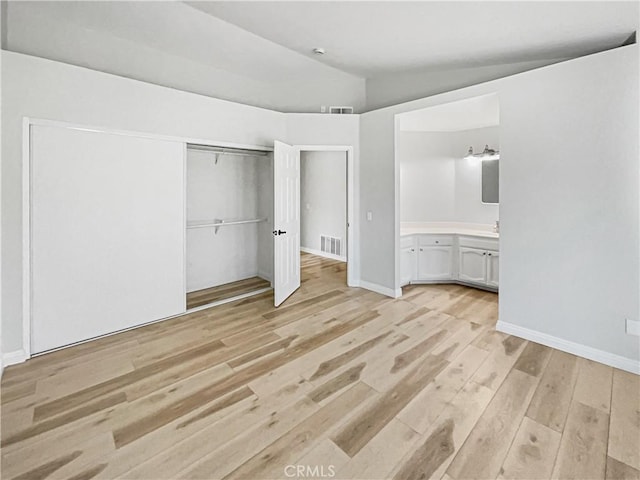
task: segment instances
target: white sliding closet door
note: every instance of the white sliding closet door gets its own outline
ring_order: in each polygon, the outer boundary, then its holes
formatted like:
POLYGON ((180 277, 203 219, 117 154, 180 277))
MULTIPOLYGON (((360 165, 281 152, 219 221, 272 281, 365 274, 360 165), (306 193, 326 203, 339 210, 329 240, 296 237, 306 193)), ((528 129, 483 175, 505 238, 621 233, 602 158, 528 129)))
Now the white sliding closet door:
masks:
POLYGON ((33 354, 177 314, 185 311, 184 229, 185 225, 184 144, 138 137, 49 126, 31 126, 31 344, 33 354))

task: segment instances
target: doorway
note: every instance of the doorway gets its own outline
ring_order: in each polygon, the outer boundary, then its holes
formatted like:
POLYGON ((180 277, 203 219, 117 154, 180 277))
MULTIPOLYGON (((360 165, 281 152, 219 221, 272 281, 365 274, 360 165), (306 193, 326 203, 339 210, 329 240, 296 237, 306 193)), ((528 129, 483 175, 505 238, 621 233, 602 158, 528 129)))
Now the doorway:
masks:
POLYGON ((346 271, 345 283, 351 286, 349 271, 353 272, 353 265, 349 265, 352 255, 353 242, 351 225, 353 194, 352 152, 351 147, 333 147, 315 146, 313 147, 300 147, 300 253, 307 263, 311 260, 319 265, 326 264, 346 271), (344 265, 335 264, 336 260, 344 265))
POLYGON ((494 93, 399 114, 396 119, 395 146, 396 170, 399 180, 396 203, 397 230, 396 285, 401 288, 409 285, 453 283, 497 293, 499 288, 500 235, 499 230, 499 182, 500 134, 499 99, 494 93))
POLYGON ((347 217, 347 165, 345 152, 328 151, 301 152, 301 242, 300 251, 307 253, 346 262, 347 217))
POLYGON ((300 237, 301 224, 300 159, 302 152, 346 152, 347 214, 346 227, 347 286, 356 286, 354 265, 349 260, 357 256, 352 254, 355 243, 354 234, 357 230, 354 220, 354 166, 353 146, 293 146, 278 141, 274 142, 274 217, 273 221, 274 251, 274 303, 276 308, 301 286, 300 268, 301 264, 300 237))

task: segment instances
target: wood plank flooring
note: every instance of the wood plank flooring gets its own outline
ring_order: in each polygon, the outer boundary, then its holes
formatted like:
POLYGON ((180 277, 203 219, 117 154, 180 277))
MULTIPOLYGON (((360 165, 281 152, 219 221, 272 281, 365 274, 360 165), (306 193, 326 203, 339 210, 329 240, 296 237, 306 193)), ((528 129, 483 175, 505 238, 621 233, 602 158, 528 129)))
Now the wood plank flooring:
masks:
POLYGON ((640 377, 494 331, 498 295, 457 285, 410 286, 396 301, 369 291, 346 287, 345 264, 304 254, 301 288, 277 310, 270 292, 55 352, 6 369, 1 384, 1 474, 4 479, 273 479, 277 478, 412 479, 640 479, 640 377))
POLYGON ((187 310, 212 303, 242 295, 271 287, 270 282, 259 277, 253 277, 243 280, 192 292, 187 294, 187 310))

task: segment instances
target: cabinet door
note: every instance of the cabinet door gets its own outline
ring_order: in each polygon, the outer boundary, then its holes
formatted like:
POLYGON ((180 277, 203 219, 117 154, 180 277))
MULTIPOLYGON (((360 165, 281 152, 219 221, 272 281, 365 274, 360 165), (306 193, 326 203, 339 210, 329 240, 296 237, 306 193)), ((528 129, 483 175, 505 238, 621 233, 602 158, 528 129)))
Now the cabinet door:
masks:
POLYGON ((418 269, 417 276, 418 280, 451 280, 453 268, 452 256, 452 246, 420 246, 418 253, 418 269))
POLYGON ((487 272, 486 276, 487 280, 487 285, 493 287, 499 287, 499 252, 495 251, 487 251, 487 272))
POLYGON ((486 261, 487 251, 478 249, 463 247, 459 247, 459 280, 472 283, 486 284, 486 261))
POLYGON ((412 245, 411 247, 406 247, 401 249, 401 286, 408 285, 411 281, 415 279, 416 259, 415 253, 415 249, 412 245))

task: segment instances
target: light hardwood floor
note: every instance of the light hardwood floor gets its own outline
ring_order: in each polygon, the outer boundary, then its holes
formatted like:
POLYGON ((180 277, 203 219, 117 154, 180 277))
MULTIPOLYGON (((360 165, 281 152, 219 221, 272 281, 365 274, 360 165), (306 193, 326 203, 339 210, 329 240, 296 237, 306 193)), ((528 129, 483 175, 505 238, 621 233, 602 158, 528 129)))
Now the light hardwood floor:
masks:
POLYGON ((230 283, 188 293, 186 298, 187 304, 187 309, 191 309, 209 304, 271 287, 270 282, 259 277, 250 278, 230 283))
POLYGON ((269 293, 162 322, 43 356, 7 369, 2 379, 2 479, 90 478, 167 479, 171 478, 246 479, 296 478, 299 467, 306 478, 379 479, 522 479, 545 478, 607 479, 640 478, 640 377, 494 331, 497 314, 497 294, 452 285, 408 287, 399 301, 345 286, 345 265, 304 254, 302 287, 282 306, 275 310, 269 293))

